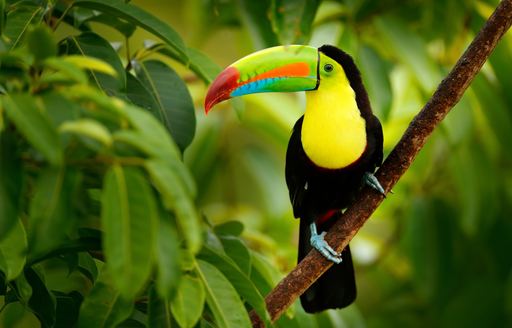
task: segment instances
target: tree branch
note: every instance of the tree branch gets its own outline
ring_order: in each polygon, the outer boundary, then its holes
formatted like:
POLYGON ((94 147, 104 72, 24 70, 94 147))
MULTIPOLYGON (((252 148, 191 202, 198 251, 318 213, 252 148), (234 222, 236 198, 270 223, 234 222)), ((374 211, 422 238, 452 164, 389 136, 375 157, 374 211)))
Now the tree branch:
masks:
MULTIPOLYGON (((419 113, 412 121, 404 134, 378 171, 376 176, 386 191, 390 190, 409 167, 434 129, 460 99, 493 50, 500 39, 509 28, 512 22, 512 0, 503 0, 445 79, 439 85, 433 96, 419 113)), ((328 261, 314 249, 266 296, 266 305, 272 321, 277 320, 284 311, 314 282, 331 266, 332 262, 328 261)), ((345 247, 383 200, 382 195, 366 187, 361 192, 356 201, 333 226, 326 236, 325 240, 339 252, 345 247)), ((253 310, 251 314, 253 326, 258 327, 264 327, 263 323, 253 310)))

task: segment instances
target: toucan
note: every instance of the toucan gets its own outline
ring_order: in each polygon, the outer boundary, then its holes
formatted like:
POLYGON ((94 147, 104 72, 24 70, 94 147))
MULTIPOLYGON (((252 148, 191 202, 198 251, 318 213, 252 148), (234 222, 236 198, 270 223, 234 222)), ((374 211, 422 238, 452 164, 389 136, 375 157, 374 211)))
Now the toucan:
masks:
POLYGON ((291 92, 306 91, 306 106, 304 115, 298 119, 292 131, 286 154, 285 175, 294 216, 300 219, 298 257, 300 261, 313 247, 334 264, 300 297, 304 311, 311 313, 348 306, 355 300, 356 292, 354 272, 350 250, 348 246, 339 254, 323 239, 326 232, 353 200, 357 192, 366 184, 384 195, 384 190, 372 172, 381 165, 383 157, 383 135, 381 125, 377 117, 373 115, 368 96, 362 82, 361 75, 351 56, 334 46, 324 45, 319 48, 303 45, 288 45, 274 47, 258 51, 235 62, 220 73, 209 87, 205 100, 206 114, 215 104, 230 98, 254 93, 271 92, 291 92))

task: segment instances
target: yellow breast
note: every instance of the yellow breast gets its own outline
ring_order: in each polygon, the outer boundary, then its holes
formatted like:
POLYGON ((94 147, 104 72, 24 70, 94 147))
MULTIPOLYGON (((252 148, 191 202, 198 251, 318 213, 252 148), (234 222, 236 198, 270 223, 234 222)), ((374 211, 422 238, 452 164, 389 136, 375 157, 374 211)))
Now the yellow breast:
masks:
POLYGON ((365 150, 367 141, 366 134, 366 124, 360 113, 356 103, 355 94, 344 74, 334 80, 321 84, 317 90, 306 92, 306 111, 304 117, 301 134, 302 145, 306 154, 312 162, 321 167, 331 169, 337 169, 346 167, 358 160, 365 150))

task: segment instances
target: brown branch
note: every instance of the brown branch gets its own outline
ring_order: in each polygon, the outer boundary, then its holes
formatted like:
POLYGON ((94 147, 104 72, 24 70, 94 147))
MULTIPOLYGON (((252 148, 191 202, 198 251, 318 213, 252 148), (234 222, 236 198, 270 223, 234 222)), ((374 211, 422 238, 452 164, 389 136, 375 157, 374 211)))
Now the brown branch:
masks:
MULTIPOLYGON (((376 176, 386 191, 389 191, 406 171, 434 129, 460 99, 493 50, 500 39, 509 28, 512 22, 512 0, 503 0, 448 75, 440 84, 432 97, 420 112, 412 121, 405 133, 377 172, 376 176)), ((277 320, 284 311, 317 279, 331 266, 332 262, 328 261, 314 249, 266 296, 266 305, 272 321, 277 320)), ((330 245, 335 245, 336 251, 341 251, 349 242, 383 200, 382 196, 366 187, 360 194, 355 202, 334 225, 325 238, 330 245)), ((264 324, 253 311, 251 315, 254 326, 263 328, 264 324)))

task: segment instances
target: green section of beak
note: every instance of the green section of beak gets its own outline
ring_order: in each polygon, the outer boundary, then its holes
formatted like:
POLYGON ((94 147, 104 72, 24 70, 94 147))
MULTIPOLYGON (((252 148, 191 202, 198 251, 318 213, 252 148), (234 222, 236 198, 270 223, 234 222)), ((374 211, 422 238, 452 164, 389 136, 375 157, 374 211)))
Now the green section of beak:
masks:
POLYGON ((231 94, 231 96, 241 96, 239 95, 261 92, 289 92, 311 90, 317 88, 317 75, 318 53, 317 49, 309 46, 295 45, 288 46, 280 46, 262 50, 245 57, 236 62, 231 66, 237 69, 239 73, 238 83, 239 85, 231 94))
POLYGON ((205 102, 205 107, 207 111, 215 104, 232 97, 261 92, 291 92, 313 90, 317 88, 318 82, 317 72, 318 58, 318 50, 314 47, 299 45, 289 45, 270 48, 262 50, 247 56, 232 64, 221 73, 210 86, 205 102))

